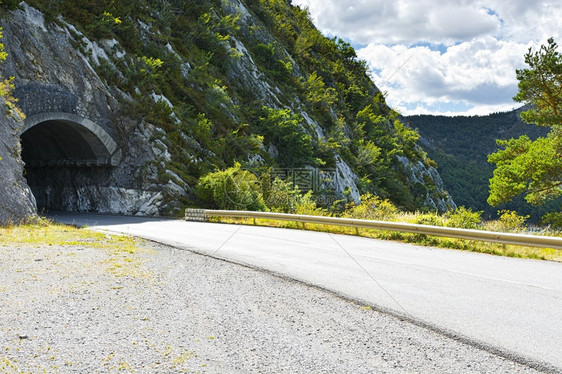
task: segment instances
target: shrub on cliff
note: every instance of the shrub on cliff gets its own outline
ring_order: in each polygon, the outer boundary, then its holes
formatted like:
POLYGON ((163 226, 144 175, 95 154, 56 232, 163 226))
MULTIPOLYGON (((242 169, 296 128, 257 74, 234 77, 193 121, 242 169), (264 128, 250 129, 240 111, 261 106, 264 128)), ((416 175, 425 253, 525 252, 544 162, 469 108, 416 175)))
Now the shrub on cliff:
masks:
POLYGON ((199 199, 206 204, 219 209, 238 210, 263 211, 267 210, 261 190, 260 183, 256 176, 249 171, 241 169, 240 163, 225 170, 213 172, 201 177, 196 189, 196 194, 199 199))

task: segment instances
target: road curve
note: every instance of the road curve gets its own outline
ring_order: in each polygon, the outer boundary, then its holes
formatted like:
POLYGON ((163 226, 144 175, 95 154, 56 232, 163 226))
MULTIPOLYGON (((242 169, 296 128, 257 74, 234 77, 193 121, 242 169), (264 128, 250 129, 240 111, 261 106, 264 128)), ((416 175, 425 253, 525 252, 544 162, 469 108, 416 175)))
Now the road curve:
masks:
POLYGON ((54 213, 49 217, 60 222, 137 236, 172 246, 255 267, 311 284, 403 317, 409 320, 540 369, 562 372, 562 264, 553 262, 507 258, 475 253, 439 249, 365 238, 295 230, 182 221, 178 220, 71 213, 54 213))

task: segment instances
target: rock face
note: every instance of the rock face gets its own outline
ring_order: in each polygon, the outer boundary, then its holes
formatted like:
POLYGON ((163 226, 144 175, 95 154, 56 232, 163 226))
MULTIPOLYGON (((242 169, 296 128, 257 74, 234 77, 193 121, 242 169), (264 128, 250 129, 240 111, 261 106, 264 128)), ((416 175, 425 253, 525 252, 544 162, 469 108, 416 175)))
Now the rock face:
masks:
POLYGON ((455 210, 457 206, 445 189, 442 179, 437 170, 433 167, 428 167, 419 161, 415 163, 411 162, 407 157, 397 156, 400 163, 402 164, 404 171, 408 177, 409 182, 413 188, 422 190, 423 192, 419 194, 421 197, 426 196, 422 204, 430 210, 435 210, 441 212, 455 210))
POLYGON ((23 122, 16 113, 9 115, 4 99, 0 98, 0 134, 0 174, 2 177, 2 183, 0 183, 0 224, 4 224, 12 222, 18 222, 35 215, 37 210, 35 199, 28 186, 23 174, 23 164, 20 157, 21 149, 19 139, 19 132, 23 126, 23 122))

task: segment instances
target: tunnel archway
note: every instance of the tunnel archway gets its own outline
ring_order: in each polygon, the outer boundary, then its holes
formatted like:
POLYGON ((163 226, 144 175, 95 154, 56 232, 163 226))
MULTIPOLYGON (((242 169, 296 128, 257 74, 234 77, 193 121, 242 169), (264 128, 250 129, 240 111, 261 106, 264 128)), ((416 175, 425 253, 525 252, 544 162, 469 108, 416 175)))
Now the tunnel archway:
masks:
POLYGON ((70 113, 43 113, 26 118, 21 136, 22 158, 25 164, 26 179, 36 199, 39 210, 96 211, 96 197, 92 196, 92 190, 101 187, 107 187, 110 182, 112 170, 120 161, 121 153, 116 143, 104 129, 88 119, 70 113))

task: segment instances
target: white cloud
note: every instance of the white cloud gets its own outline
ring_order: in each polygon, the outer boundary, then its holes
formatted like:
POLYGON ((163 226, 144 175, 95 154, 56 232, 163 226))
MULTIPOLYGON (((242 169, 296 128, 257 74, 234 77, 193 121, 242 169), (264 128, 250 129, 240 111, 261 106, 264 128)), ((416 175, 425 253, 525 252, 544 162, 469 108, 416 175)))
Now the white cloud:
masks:
POLYGON ((517 42, 540 41, 552 36, 557 37, 560 32, 560 22, 562 15, 562 2, 557 0, 475 0, 346 0, 292 0, 292 4, 309 8, 317 26, 325 33, 347 38, 358 44, 367 44, 373 42, 385 44, 393 44, 397 43, 411 45, 421 41, 438 44, 447 44, 452 41, 461 42, 485 35, 506 37, 517 42))
POLYGON ((405 114, 442 112, 480 114, 502 110, 509 110, 520 105, 511 100, 518 90, 514 69, 524 67, 523 57, 529 47, 536 48, 551 36, 559 40, 562 17, 562 1, 552 0, 514 0, 510 1, 498 0, 392 0, 293 0, 293 4, 309 7, 312 16, 320 30, 326 34, 340 36, 355 45, 366 45, 358 50, 359 57, 367 61, 372 69, 375 82, 380 89, 387 92, 387 100, 391 106, 405 114))
POLYGON ((510 43, 488 37, 474 40, 450 47, 443 53, 431 50, 427 47, 408 48, 400 45, 390 46, 371 44, 358 51, 358 56, 368 62, 373 71, 373 79, 380 89, 387 92, 387 100, 390 105, 407 114, 411 112, 411 108, 417 104, 418 111, 423 107, 431 107, 440 102, 444 104, 461 103, 466 107, 481 106, 495 111, 516 106, 511 100, 517 91, 517 81, 515 75, 515 68, 522 67, 522 58, 529 45, 510 43))
POLYGON ((475 37, 495 32, 499 29, 501 22, 497 16, 490 13, 484 7, 459 4, 455 4, 451 1, 417 0, 398 0, 394 1, 382 0, 350 0, 346 1, 324 0, 293 0, 294 5, 308 6, 319 28, 329 34, 347 38, 359 44, 367 44, 373 41, 380 43, 399 43, 412 44, 418 41, 424 41, 434 43, 452 43, 459 40, 469 40, 475 37))
POLYGON ((438 40, 446 36, 446 42, 452 42, 462 40, 468 40, 477 36, 494 33, 499 29, 500 21, 495 15, 488 13, 486 9, 478 9, 467 7, 446 6, 444 7, 435 9, 428 14, 428 20, 427 29, 432 37, 438 40))

